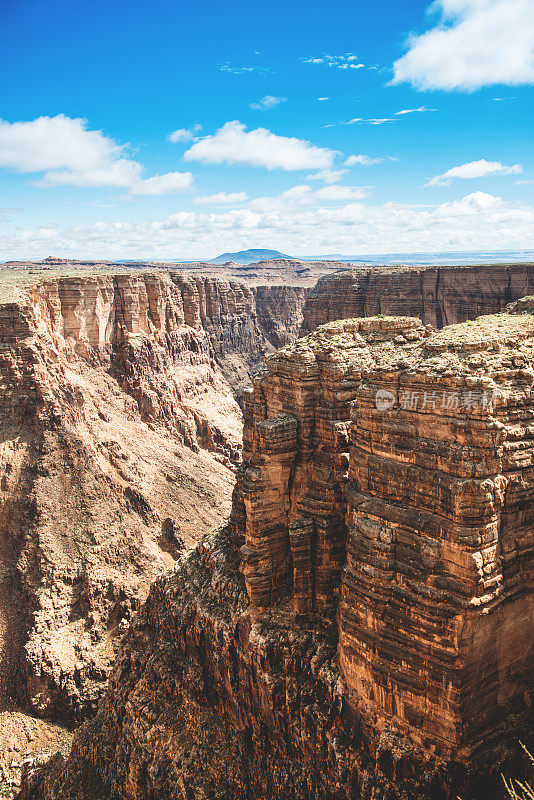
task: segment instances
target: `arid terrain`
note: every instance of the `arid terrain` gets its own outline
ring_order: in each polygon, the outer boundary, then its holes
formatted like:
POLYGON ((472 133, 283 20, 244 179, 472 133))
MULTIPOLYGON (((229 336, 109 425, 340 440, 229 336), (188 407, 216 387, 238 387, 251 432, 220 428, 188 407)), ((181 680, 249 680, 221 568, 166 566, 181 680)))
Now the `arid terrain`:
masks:
POLYGON ((403 799, 496 797, 501 771, 521 770, 520 741, 530 742, 534 657, 532 638, 533 479, 532 472, 533 303, 534 264, 437 267, 385 267, 280 261, 238 265, 67 262, 47 261, 4 264, 0 271, 0 422, 2 429, 0 460, 0 694, 2 792, 14 795, 25 758, 23 798, 66 800, 181 798, 403 799), (385 408, 376 405, 377 392, 385 392, 385 408))

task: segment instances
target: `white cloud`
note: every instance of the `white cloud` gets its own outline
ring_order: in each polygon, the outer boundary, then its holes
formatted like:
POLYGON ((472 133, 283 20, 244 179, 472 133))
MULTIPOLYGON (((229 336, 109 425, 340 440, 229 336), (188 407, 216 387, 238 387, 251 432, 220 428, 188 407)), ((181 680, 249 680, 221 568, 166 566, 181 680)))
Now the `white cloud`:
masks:
POLYGON ((181 172, 172 172, 158 175, 136 182, 130 189, 130 193, 136 195, 158 195, 190 189, 192 185, 193 179, 191 172, 179 173, 181 172))
POLYGON ((250 103, 249 107, 254 110, 268 110, 282 103, 287 102, 287 98, 283 97, 279 97, 271 95, 265 95, 262 99, 256 102, 250 103))
POLYGON ((167 139, 172 143, 178 143, 183 142, 192 141, 202 128, 201 124, 196 124, 190 129, 178 129, 168 134, 167 139))
POLYGON ((192 178, 191 173, 170 173, 143 179, 143 166, 128 156, 127 146, 118 144, 100 131, 88 129, 88 121, 59 114, 54 117, 40 117, 32 121, 10 123, 0 120, 0 168, 9 169, 22 173, 42 174, 37 184, 41 186, 110 187, 127 189, 136 194, 160 194, 190 185, 192 178))
POLYGON ((328 184, 337 183, 341 180, 344 175, 349 171, 345 169, 339 169, 335 170, 329 169, 325 169, 313 174, 306 176, 306 179, 311 180, 320 180, 328 184))
POLYGON ((341 186, 335 185, 329 185, 331 186, 326 186, 314 193, 314 197, 322 201, 335 202, 361 200, 368 196, 368 190, 358 187, 341 186))
POLYGON ((397 116, 401 116, 410 114, 414 113, 433 112, 438 109, 428 108, 424 106, 422 106, 415 108, 403 109, 394 113, 397 116))
POLYGON ((331 98, 327 97, 318 97, 317 100, 321 102, 327 101, 331 98))
POLYGON ((385 158, 379 157, 373 157, 363 154, 357 155, 352 155, 347 158, 344 163, 344 166, 351 167, 356 165, 369 166, 378 164, 383 162, 385 158))
POLYGON ((377 126, 389 123, 397 122, 396 118, 372 118, 363 120, 365 123, 377 126))
POLYGON ((466 163, 449 169, 445 172, 430 179, 426 186, 450 185, 451 181, 456 178, 465 179, 472 179, 495 175, 519 174, 523 171, 520 164, 508 166, 496 161, 488 161, 484 159, 466 163))
POLYGON ((346 121, 342 121, 337 123, 329 123, 322 126, 323 128, 327 128, 334 127, 337 125, 352 125, 364 122, 363 118, 353 118, 351 119, 346 121))
POLYGON ((251 66, 246 67, 244 66, 234 66, 228 63, 220 65, 219 70, 223 72, 227 72, 233 74, 241 74, 249 72, 254 72, 255 68, 251 66))
POLYGON ((32 121, 14 122, 0 121, 0 167, 23 173, 44 173, 40 184, 50 186, 66 185, 83 186, 107 186, 127 188, 140 179, 142 166, 126 155, 127 146, 117 144, 114 140, 98 131, 88 129, 86 120, 70 118, 60 114, 54 117, 40 117, 32 121))
POLYGON ((409 82, 419 90, 460 90, 471 91, 494 84, 517 85, 534 83, 534 3, 530 0, 436 0, 429 8, 442 16, 434 27, 422 35, 410 37, 407 53, 395 62, 393 83, 409 82))
POLYGON ((363 199, 368 196, 368 190, 364 188, 328 185, 318 190, 313 190, 309 185, 299 184, 275 196, 258 197, 250 201, 248 209, 253 212, 267 215, 280 214, 282 218, 287 217, 289 211, 294 214, 296 209, 304 207, 315 208, 320 207, 325 203, 354 201, 363 199))
POLYGON ((244 191, 231 193, 227 193, 222 191, 212 195, 197 196, 194 201, 196 204, 211 205, 221 205, 245 202, 248 198, 248 194, 244 191))
POLYGON ((351 53, 347 53, 343 55, 335 55, 337 56, 326 55, 318 57, 310 57, 303 59, 303 62, 307 64, 321 65, 343 70, 353 69, 354 70, 365 68, 363 63, 359 63, 356 55, 351 53))
POLYGON ((214 134, 201 139, 185 152, 184 159, 190 161, 200 161, 204 163, 214 163, 243 164, 270 169, 294 170, 307 169, 323 169, 331 167, 336 152, 315 146, 304 140, 292 137, 279 136, 264 128, 258 128, 247 132, 245 125, 238 121, 229 121, 214 134))
POLYGON ((424 208, 392 203, 377 205, 355 201, 343 203, 307 203, 302 199, 311 193, 310 187, 293 191, 282 201, 272 197, 270 206, 254 207, 254 201, 242 208, 192 212, 182 211, 160 220, 135 223, 105 220, 94 224, 69 228, 47 227, 7 230, 5 221, 0 236, 0 259, 45 257, 52 251, 60 256, 107 258, 187 259, 207 256, 222 250, 244 249, 252 244, 269 247, 296 254, 315 254, 334 251, 355 254, 390 252, 434 252, 440 250, 480 250, 482 240, 486 249, 517 249, 531 247, 534 224, 534 207, 505 201, 491 194, 476 192, 454 201, 424 208))

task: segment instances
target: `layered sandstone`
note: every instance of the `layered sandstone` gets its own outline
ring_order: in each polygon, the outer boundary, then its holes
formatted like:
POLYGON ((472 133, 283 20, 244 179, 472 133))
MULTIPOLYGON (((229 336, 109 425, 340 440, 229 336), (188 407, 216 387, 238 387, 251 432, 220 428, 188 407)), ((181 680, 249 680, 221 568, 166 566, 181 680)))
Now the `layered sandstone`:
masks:
MULTIPOLYGON (((205 276, 126 272, 92 277, 65 276, 19 286, 0 307, 0 424, 2 432, 0 455, 0 553, 3 559, 0 580, 0 714, 14 698, 39 715, 71 721, 94 711, 112 662, 119 636, 147 592, 150 582, 205 532, 228 517, 234 465, 240 461, 242 413, 233 395, 273 348, 258 319, 256 292, 234 281, 205 276)), ((267 318, 276 303, 280 311, 279 335, 291 336, 292 322, 284 329, 284 301, 296 310, 295 294, 265 287, 258 302, 267 318)))
POLYGON ((531 632, 534 621, 534 463, 533 459, 534 381, 534 319, 530 313, 517 314, 521 304, 510 313, 477 318, 476 322, 453 326, 433 335, 401 363, 380 364, 370 370, 357 396, 352 415, 351 452, 346 492, 348 532, 339 611, 339 659, 351 700, 377 738, 381 729, 392 725, 445 759, 468 761, 473 752, 491 742, 494 747, 512 731, 518 738, 532 721, 531 694, 534 688, 534 654, 531 632), (376 397, 387 391, 392 407, 386 410, 377 406, 376 397))
POLYGON ((399 357, 405 349, 410 350, 428 334, 421 322, 413 318, 374 318, 331 323, 315 334, 304 338, 268 357, 263 371, 255 378, 253 391, 245 397, 244 466, 239 475, 234 494, 233 527, 235 537, 243 541, 244 572, 252 602, 259 608, 267 607, 281 598, 294 581, 300 588, 295 594, 295 606, 302 611, 318 610, 334 597, 344 556, 346 508, 344 494, 349 449, 348 428, 351 410, 364 373, 384 358, 399 357))
POLYGON ((94 721, 78 730, 71 755, 28 777, 21 798, 140 800, 156 797, 340 800, 438 800, 499 798, 502 794, 501 772, 515 771, 519 742, 532 743, 534 489, 533 471, 534 301, 525 298, 507 312, 430 333, 417 319, 379 318, 332 323, 269 358, 245 403, 244 463, 235 489, 231 529, 219 531, 189 554, 170 575, 157 581, 122 645, 107 694, 94 721))
POLYGON ((27 275, 0 285, 0 420, 2 435, 0 458, 0 793, 9 792, 23 758, 68 743, 68 733, 43 720, 77 721, 94 712, 108 674, 120 636, 147 593, 150 582, 200 536, 229 515, 233 468, 240 458, 242 421, 235 395, 273 347, 269 337, 291 337, 302 321, 303 294, 286 287, 251 289, 233 280, 122 269, 116 273, 58 275, 36 283, 27 275))
MULTIPOLYGON (((240 412, 229 387, 215 361, 208 334, 201 325, 200 314, 165 275, 53 280, 27 288, 16 301, 0 307, 0 422, 2 433, 0 460, 0 546, 2 557, 0 604, 2 652, 0 674, 2 699, 17 698, 39 715, 72 719, 94 710, 111 664, 118 635, 146 594, 150 581, 204 531, 224 518, 232 475, 225 464, 239 457, 240 412)), ((247 315, 234 299, 235 317, 247 315)))
MULTIPOLYGON (((147 603, 133 621, 120 652, 97 716, 77 730, 69 757, 56 756, 42 769, 27 770, 19 800, 142 800, 150 798, 243 798, 247 800, 361 800, 416 798, 453 799, 457 790, 466 790, 462 797, 471 797, 472 781, 466 769, 442 774, 421 754, 409 749, 406 742, 385 731, 377 758, 369 753, 360 721, 346 701, 344 684, 336 663, 336 629, 333 620, 317 615, 297 615, 288 607, 283 605, 259 615, 250 604, 238 567, 239 553, 224 528, 203 541, 171 574, 153 584, 147 603)), ((479 793, 480 800, 494 795, 479 793)))
POLYGON ((303 332, 313 331, 320 325, 338 319, 369 316, 381 314, 414 316, 436 328, 473 319, 481 315, 500 312, 509 303, 534 292, 534 264, 496 264, 475 266, 413 267, 406 266, 390 267, 351 267, 320 278, 314 288, 309 291, 304 311, 303 332))
POLYGON ((258 377, 245 414, 244 463, 235 491, 233 517, 235 535, 244 539, 242 568, 253 605, 263 610, 289 595, 298 611, 319 609, 335 598, 339 567, 343 563, 339 609, 339 657, 349 700, 376 742, 384 729, 394 725, 418 744, 446 758, 465 760, 473 749, 502 729, 520 727, 528 719, 534 674, 534 657, 528 632, 534 621, 532 586, 534 479, 532 451, 534 328, 530 299, 519 301, 509 313, 479 318, 476 322, 449 327, 425 339, 416 329, 407 334, 403 320, 371 319, 331 323, 267 361, 267 370, 258 377), (337 388, 345 404, 340 413, 316 362, 325 350, 344 378, 337 388), (345 335, 354 326, 372 333, 359 351, 345 335), (338 431, 351 416, 350 447, 338 431), (339 436, 325 435, 325 419, 339 436), (378 327, 383 326, 383 340, 375 338, 378 327))

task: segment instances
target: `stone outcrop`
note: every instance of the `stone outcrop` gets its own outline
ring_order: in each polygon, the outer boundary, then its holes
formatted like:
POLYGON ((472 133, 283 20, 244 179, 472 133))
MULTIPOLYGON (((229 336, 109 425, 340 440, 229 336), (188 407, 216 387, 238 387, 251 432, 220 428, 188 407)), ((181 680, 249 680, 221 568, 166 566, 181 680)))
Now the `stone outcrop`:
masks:
POLYGON ((500 312, 509 303, 534 292, 534 264, 496 264, 494 265, 431 267, 354 267, 342 270, 319 279, 315 287, 309 291, 304 311, 303 332, 307 333, 328 322, 338 319, 386 314, 415 316, 436 328, 473 319, 481 315, 500 312))
POLYGON ((238 567, 238 552, 224 528, 206 539, 168 576, 158 580, 124 640, 105 696, 96 717, 77 730, 69 758, 57 755, 44 768, 26 772, 19 800, 131 800, 141 798, 231 798, 290 800, 374 800, 378 798, 455 798, 454 790, 469 786, 469 775, 441 775, 451 794, 439 790, 439 775, 423 756, 413 757, 403 742, 385 734, 381 746, 383 768, 368 752, 360 723, 345 700, 343 683, 336 664, 336 633, 334 620, 316 615, 297 616, 284 605, 260 615, 252 609, 238 567), (396 765, 391 771, 386 761, 393 751, 396 765))
POLYGON ((339 659, 352 702, 377 740, 380 730, 392 725, 442 758, 468 762, 472 754, 490 742, 498 748, 512 731, 519 738, 532 722, 531 695, 534 688, 534 652, 531 632, 534 619, 532 570, 534 558, 534 472, 532 426, 534 418, 534 317, 515 313, 522 304, 510 313, 479 318, 476 322, 449 327, 430 337, 418 351, 407 355, 401 369, 392 363, 372 368, 358 393, 352 415, 351 448, 346 492, 348 533, 339 609, 339 659), (393 406, 387 410, 376 406, 378 396, 387 392, 393 406))
MULTIPOLYGON (((240 411, 214 358, 208 334, 172 282, 164 276, 53 280, 30 287, 16 302, 0 306, 0 423, 2 431, 0 458, 0 552, 3 560, 0 581, 0 693, 3 701, 15 697, 37 714, 71 720, 94 710, 109 670, 120 632, 145 596, 152 579, 205 531, 226 517, 232 474, 226 465, 239 457, 240 411)), ((234 297, 235 317, 247 315, 234 297)))
POLYGON ((311 611, 336 598, 340 567, 343 562, 339 606, 339 662, 347 687, 347 697, 377 743, 382 731, 392 724, 420 746, 444 758, 466 761, 472 751, 500 731, 522 725, 529 717, 534 674, 534 653, 528 632, 534 620, 531 573, 534 545, 534 491, 532 450, 534 331, 529 297, 512 305, 510 312, 447 328, 424 339, 418 331, 397 330, 386 318, 331 323, 268 360, 266 371, 258 376, 245 416, 245 461, 234 493, 233 536, 244 539, 242 569, 253 605, 264 610, 289 594, 297 611, 311 611), (342 363, 343 382, 336 386, 346 405, 339 410, 314 364, 325 351, 336 366, 342 363), (372 333, 358 353, 345 334, 357 324, 372 333), (325 436, 325 419, 337 432, 351 415, 350 457, 346 438, 325 436), (381 324, 384 331, 382 342, 372 330, 381 324))
POLYGON ((439 800, 500 798, 503 793, 501 773, 517 772, 519 741, 532 745, 534 508, 533 454, 534 382, 534 301, 524 298, 504 313, 431 332, 416 320, 383 318, 334 322, 270 357, 245 402, 244 463, 235 489, 231 527, 220 530, 183 559, 171 574, 157 581, 122 645, 109 687, 96 718, 76 732, 72 752, 26 778, 21 800, 75 800, 98 798, 147 800, 152 797, 341 800, 439 800))
MULTIPOLYGON (((0 308, 0 424, 2 432, 0 455, 0 709, 12 697, 39 715, 73 721, 93 712, 107 677, 122 630, 147 593, 150 582, 200 536, 229 515, 234 465, 240 461, 242 416, 234 394, 273 347, 258 319, 256 291, 232 280, 159 272, 84 277, 68 276, 21 286, 0 308)), ((266 320, 278 305, 279 323, 270 325, 274 337, 291 337, 301 296, 293 290, 263 288, 258 303, 266 320), (284 302, 288 302, 291 316, 284 318, 284 302)))
POLYGON ((263 371, 254 379, 254 390, 245 397, 244 467, 240 472, 234 493, 233 528, 235 538, 244 540, 244 570, 252 603, 263 609, 282 597, 294 580, 302 587, 295 597, 296 607, 302 611, 319 610, 334 597, 344 556, 346 507, 344 493, 349 447, 348 428, 351 410, 363 375, 378 359, 398 357, 428 335, 421 322, 413 318, 375 318, 332 322, 315 334, 304 338, 268 357, 263 371), (312 556, 315 568, 311 575, 312 556))

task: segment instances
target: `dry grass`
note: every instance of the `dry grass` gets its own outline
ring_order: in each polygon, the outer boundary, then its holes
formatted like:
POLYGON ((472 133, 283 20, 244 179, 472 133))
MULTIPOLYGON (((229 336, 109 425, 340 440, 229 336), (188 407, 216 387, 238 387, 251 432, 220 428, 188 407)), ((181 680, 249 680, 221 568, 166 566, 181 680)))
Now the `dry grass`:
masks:
MULTIPOLYGON (((532 784, 512 779, 508 780, 503 778, 507 793, 510 800, 534 800, 534 788, 532 784)), ((523 746, 524 749, 533 768, 534 768, 534 758, 530 752, 523 746)))

